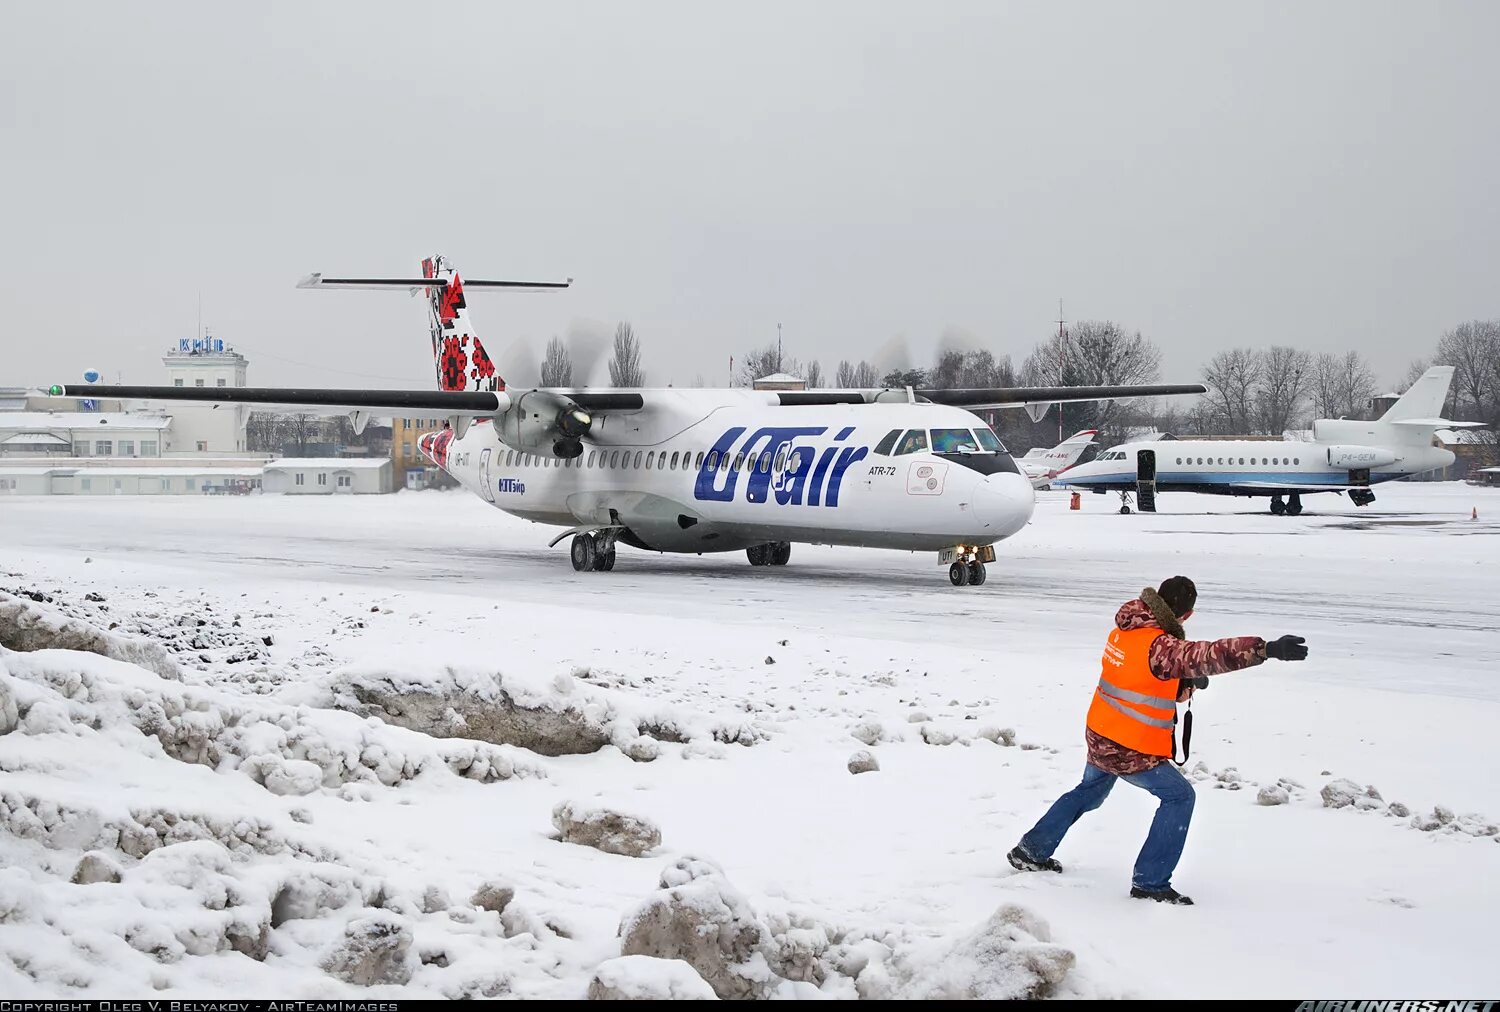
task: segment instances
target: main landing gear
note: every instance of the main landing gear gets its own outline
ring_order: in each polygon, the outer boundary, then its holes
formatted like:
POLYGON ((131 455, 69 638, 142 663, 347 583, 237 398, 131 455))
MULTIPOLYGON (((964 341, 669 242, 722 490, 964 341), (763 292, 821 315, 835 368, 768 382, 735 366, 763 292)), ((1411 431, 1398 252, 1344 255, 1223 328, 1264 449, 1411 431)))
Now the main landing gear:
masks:
POLYGON ((949 571, 950 582, 954 587, 979 586, 987 581, 987 570, 986 563, 994 561, 995 557, 993 546, 978 546, 972 547, 961 546, 940 553, 940 562, 950 562, 949 571))
POLYGON ((1121 505, 1119 511, 1120 515, 1128 515, 1132 513, 1131 500, 1132 502, 1132 493, 1121 489, 1120 494, 1121 500, 1121 505))
POLYGON ((753 546, 746 550, 747 558, 752 566, 784 566, 788 563, 791 552, 791 544, 787 542, 774 542, 766 544, 753 546))
POLYGON ((1300 494, 1295 492, 1289 494, 1285 503, 1281 494, 1272 495, 1270 507, 1271 514, 1279 516, 1284 515, 1296 516, 1300 515, 1303 509, 1300 494))
POLYGON ((616 531, 612 529, 593 533, 582 533, 575 535, 571 543, 570 554, 572 564, 575 571, 610 571, 614 568, 616 560, 616 531))

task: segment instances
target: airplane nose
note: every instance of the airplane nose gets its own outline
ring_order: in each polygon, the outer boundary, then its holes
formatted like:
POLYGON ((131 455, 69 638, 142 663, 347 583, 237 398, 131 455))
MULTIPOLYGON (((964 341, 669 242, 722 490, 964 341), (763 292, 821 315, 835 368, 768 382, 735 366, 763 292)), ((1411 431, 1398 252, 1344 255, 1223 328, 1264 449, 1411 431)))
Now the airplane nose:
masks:
POLYGON ((1031 484, 1023 475, 1012 473, 1000 473, 987 476, 977 488, 974 498, 974 513, 985 529, 985 533, 1003 537, 1013 535, 1024 527, 1030 519, 1035 506, 1035 494, 1031 484))

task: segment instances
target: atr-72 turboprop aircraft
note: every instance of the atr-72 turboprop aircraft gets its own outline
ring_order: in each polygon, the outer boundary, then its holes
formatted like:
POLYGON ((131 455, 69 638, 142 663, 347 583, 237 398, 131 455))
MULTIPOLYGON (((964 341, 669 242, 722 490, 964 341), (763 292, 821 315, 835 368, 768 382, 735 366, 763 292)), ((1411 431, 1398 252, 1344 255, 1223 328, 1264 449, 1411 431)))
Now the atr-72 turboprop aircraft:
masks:
MULTIPOLYGON (((983 584, 994 543, 1023 529, 1035 508, 1031 485, 992 430, 967 407, 1027 407, 1038 418, 1052 403, 1202 393, 1201 385, 953 389, 759 391, 751 389, 507 389, 469 322, 466 294, 477 290, 563 288, 567 282, 463 281, 442 257, 432 257, 418 279, 336 279, 312 274, 300 287, 426 291, 438 390, 403 390, 89 386, 88 398, 284 405, 331 414, 348 413, 360 429, 371 414, 446 417, 445 428, 420 437, 421 451, 483 500, 519 517, 562 528, 553 545, 572 534, 571 559, 576 571, 607 571, 615 566, 617 541, 644 550, 695 554, 744 550, 753 565, 785 565, 794 542, 935 551, 955 586, 983 584)), ((80 394, 79 389, 53 387, 58 395, 80 394)))

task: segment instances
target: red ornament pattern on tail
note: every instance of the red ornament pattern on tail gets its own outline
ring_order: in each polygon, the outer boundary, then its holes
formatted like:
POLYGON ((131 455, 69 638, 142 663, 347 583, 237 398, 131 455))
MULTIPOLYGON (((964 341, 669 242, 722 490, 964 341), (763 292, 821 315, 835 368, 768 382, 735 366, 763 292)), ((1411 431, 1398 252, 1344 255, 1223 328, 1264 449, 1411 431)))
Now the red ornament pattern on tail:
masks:
POLYGON ((469 361, 464 349, 467 338, 449 336, 443 338, 440 356, 439 380, 441 389, 445 391, 463 391, 466 387, 465 375, 469 361))
POLYGON ((423 454, 440 467, 446 469, 446 463, 449 447, 454 437, 454 431, 450 428, 446 428, 440 431, 424 434, 419 441, 419 447, 423 454))

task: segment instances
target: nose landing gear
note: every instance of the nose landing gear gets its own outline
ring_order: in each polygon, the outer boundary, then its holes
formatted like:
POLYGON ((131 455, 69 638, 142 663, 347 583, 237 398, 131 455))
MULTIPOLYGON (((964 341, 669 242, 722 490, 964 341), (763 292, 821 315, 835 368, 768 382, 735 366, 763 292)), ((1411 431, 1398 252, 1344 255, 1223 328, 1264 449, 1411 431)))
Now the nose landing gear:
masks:
POLYGON ((949 581, 954 587, 979 586, 987 581, 987 570, 986 563, 994 561, 995 557, 993 546, 960 546, 940 553, 940 562, 949 562, 949 581))

